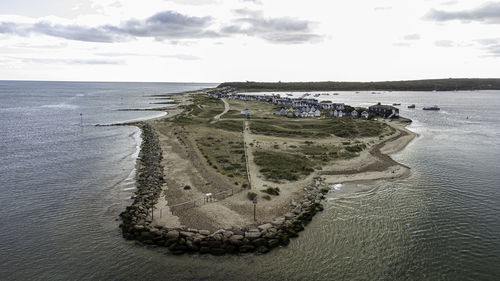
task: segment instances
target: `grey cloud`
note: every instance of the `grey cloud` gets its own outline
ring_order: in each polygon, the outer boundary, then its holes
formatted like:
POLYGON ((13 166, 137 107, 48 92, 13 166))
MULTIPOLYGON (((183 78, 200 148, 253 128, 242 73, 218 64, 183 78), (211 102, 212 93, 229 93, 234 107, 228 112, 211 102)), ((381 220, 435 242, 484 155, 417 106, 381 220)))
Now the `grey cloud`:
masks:
POLYGON ((232 24, 222 28, 222 33, 227 34, 237 34, 258 37, 270 42, 276 43, 295 44, 317 41, 322 37, 313 32, 312 29, 313 22, 289 17, 271 18, 267 18, 263 16, 262 12, 253 10, 239 9, 234 12, 241 16, 241 17, 234 20, 232 24))
POLYGON ((495 38, 489 39, 481 39, 476 41, 483 46, 483 49, 487 51, 490 55, 490 56, 499 57, 500 57, 500 39, 495 38))
POLYGON ((161 12, 145 19, 131 19, 116 25, 104 25, 93 27, 72 24, 74 25, 55 24, 45 21, 40 21, 33 24, 26 24, 10 22, 0 22, 0 34, 12 34, 20 36, 28 36, 32 34, 39 34, 77 41, 109 43, 127 41, 142 37, 154 38, 159 41, 168 40, 173 44, 178 44, 187 40, 196 40, 202 38, 218 38, 241 34, 260 38, 273 43, 295 44, 318 41, 321 37, 313 32, 312 28, 313 22, 289 17, 267 18, 259 11, 241 9, 235 11, 238 17, 218 30, 211 29, 214 20, 209 16, 201 17, 189 16, 170 11, 161 12))
POLYGON ((91 42, 100 42, 109 43, 129 40, 138 37, 153 37, 158 40, 217 37, 220 36, 215 32, 207 29, 213 20, 209 17, 193 17, 184 15, 170 11, 165 11, 156 14, 144 20, 139 20, 133 19, 126 21, 119 25, 104 25, 96 27, 91 27, 76 25, 72 25, 52 24, 48 22, 42 21, 32 24, 18 24, 10 22, 0 22, 0 34, 15 34, 21 36, 26 36, 32 33, 52 36, 72 40, 91 42))
POLYGON ((418 34, 409 34, 404 36, 404 40, 418 40, 420 39, 420 35, 418 34))
POLYGON ((452 47, 454 46, 454 42, 450 40, 439 40, 434 42, 435 46, 442 47, 452 47))
POLYGON ((474 21, 495 24, 500 24, 500 2, 488 2, 474 9, 469 10, 455 11, 447 11, 432 9, 423 17, 428 20, 439 21, 445 21, 458 20, 466 22, 474 21))

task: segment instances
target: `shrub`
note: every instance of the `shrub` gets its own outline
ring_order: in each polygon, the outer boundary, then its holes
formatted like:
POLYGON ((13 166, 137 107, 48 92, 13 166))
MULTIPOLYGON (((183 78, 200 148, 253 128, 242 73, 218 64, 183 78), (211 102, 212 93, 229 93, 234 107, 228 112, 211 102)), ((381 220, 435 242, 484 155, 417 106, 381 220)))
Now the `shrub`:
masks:
POLYGON ((184 190, 190 190, 191 189, 190 185, 185 185, 184 188, 184 190))
POLYGON ((267 200, 271 200, 271 196, 269 195, 265 195, 261 197, 265 199, 267 200))
POLYGON ((252 200, 256 198, 257 194, 253 192, 248 192, 247 194, 247 198, 250 200, 252 200))
POLYGON ((266 189, 261 191, 271 195, 279 195, 280 193, 280 189, 276 187, 277 188, 269 187, 266 189))

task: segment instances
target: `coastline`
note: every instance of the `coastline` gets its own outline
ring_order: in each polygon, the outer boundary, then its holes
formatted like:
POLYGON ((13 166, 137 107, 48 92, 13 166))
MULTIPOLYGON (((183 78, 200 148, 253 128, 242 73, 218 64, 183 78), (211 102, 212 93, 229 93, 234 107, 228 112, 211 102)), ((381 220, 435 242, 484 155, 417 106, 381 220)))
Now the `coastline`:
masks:
MULTIPOLYGON (((406 129, 407 121, 386 122, 398 131, 398 135, 386 139, 372 147, 357 158, 358 162, 342 163, 342 168, 331 174, 317 172, 295 183, 295 191, 283 194, 277 202, 273 201, 273 216, 262 216, 257 222, 232 219, 230 207, 234 208, 235 202, 243 202, 245 192, 240 192, 230 197, 220 204, 208 204, 182 214, 170 214, 168 193, 174 192, 168 182, 170 178, 182 175, 172 170, 173 166, 163 159, 161 152, 167 151, 162 145, 168 137, 154 129, 154 124, 165 119, 173 118, 183 112, 183 106, 190 104, 191 94, 204 91, 165 95, 175 101, 177 105, 161 109, 168 112, 167 116, 136 122, 131 122, 119 125, 134 125, 141 129, 143 141, 140 156, 137 160, 137 194, 132 205, 121 216, 124 223, 121 226, 125 238, 139 240, 146 244, 166 245, 172 253, 194 252, 218 254, 257 251, 263 253, 276 246, 288 244, 289 238, 297 235, 317 212, 322 210, 321 200, 329 185, 339 183, 399 178, 408 176, 411 172, 410 168, 396 162, 387 155, 402 150, 417 135, 406 129), (149 207, 153 204, 157 205, 155 211, 164 214, 159 220, 157 215, 153 220, 149 207), (142 178, 155 179, 156 188, 141 180, 142 178), (159 148, 159 155, 151 154, 151 147, 159 148), (203 242, 215 241, 219 241, 207 248, 203 242), (229 213, 224 217, 216 217, 222 213, 229 213), (213 223, 218 220, 226 222, 222 224, 213 223), (356 169, 349 169, 349 167, 359 167, 356 169), (363 162, 360 168, 359 162, 363 162), (166 171, 167 177, 163 177, 166 171)), ((184 147, 170 148, 168 156, 181 153, 184 147)), ((251 212, 251 205, 246 204, 244 213, 251 212)), ((269 202, 262 202, 262 208, 270 208, 269 202)))

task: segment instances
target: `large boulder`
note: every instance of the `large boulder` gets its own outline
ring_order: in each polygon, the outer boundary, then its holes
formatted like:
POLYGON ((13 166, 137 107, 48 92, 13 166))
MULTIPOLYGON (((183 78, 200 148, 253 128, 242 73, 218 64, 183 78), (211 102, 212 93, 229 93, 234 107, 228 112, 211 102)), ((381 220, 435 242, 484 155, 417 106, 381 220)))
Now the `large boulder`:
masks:
POLYGON ((169 239, 175 239, 179 238, 180 233, 178 232, 180 231, 175 230, 171 230, 166 233, 166 237, 169 239))
POLYGON ((270 223, 268 223, 258 226, 258 229, 261 231, 265 231, 273 227, 274 226, 270 223))
POLYGON ((207 230, 199 230, 198 232, 202 235, 203 235, 207 236, 211 234, 211 232, 207 230))
POLYGON ((245 232, 245 237, 251 240, 254 239, 256 239, 260 237, 261 235, 262 234, 258 231, 247 231, 249 232, 245 232))

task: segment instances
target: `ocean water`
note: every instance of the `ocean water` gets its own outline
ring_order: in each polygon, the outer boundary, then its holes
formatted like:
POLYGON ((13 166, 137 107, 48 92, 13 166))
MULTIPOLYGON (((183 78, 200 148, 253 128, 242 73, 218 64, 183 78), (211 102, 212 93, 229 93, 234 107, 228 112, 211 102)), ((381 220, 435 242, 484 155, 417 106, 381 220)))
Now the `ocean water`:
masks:
POLYGON ((0 280, 312 280, 498 280, 500 273, 500 118, 497 112, 500 107, 500 91, 450 92, 385 92, 380 94, 343 92, 331 97, 336 101, 365 106, 377 103, 402 103, 400 114, 415 121, 408 128, 420 135, 403 150, 391 157, 411 167, 413 172, 409 178, 368 183, 340 183, 332 188, 325 203, 325 211, 315 217, 302 233, 287 246, 264 255, 223 256, 197 255, 172 256, 163 248, 145 247, 121 238, 117 218, 134 190, 134 166, 140 135, 135 127, 98 127, 92 126, 158 116, 158 111, 117 111, 117 109, 154 107, 155 98, 144 96, 208 87, 201 84, 133 83, 0 82, 0 280), (422 111, 421 107, 436 104, 442 108, 439 112, 422 111), (406 109, 407 104, 417 104, 417 109, 406 109), (80 113, 84 115, 80 127, 80 113))

